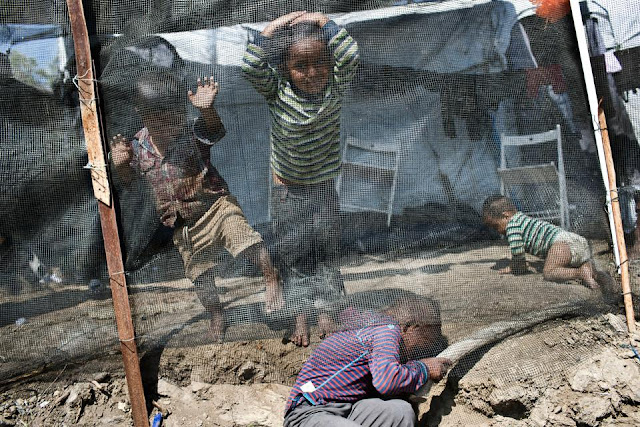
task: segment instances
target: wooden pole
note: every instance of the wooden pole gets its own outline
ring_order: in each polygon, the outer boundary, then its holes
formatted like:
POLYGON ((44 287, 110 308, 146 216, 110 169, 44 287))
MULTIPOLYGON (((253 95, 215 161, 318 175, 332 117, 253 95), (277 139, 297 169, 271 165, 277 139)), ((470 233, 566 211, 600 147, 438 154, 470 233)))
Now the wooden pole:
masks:
POLYGON ((116 322, 120 343, 132 412, 133 423, 137 427, 148 427, 149 423, 141 375, 134 330, 128 296, 115 210, 112 201, 106 166, 101 134, 97 99, 88 33, 81 0, 67 0, 76 59, 77 75, 74 79, 78 88, 83 128, 89 159, 88 167, 91 171, 94 193, 98 201, 100 216, 116 322))
POLYGON ((620 269, 622 290, 628 330, 630 334, 636 333, 635 322, 631 290, 630 284, 628 259, 625 242, 617 186, 614 166, 604 110, 600 104, 598 112, 599 126, 602 136, 603 146, 607 170, 609 186, 611 194, 611 209, 613 213, 614 225, 617 238, 618 249, 620 256, 620 269))

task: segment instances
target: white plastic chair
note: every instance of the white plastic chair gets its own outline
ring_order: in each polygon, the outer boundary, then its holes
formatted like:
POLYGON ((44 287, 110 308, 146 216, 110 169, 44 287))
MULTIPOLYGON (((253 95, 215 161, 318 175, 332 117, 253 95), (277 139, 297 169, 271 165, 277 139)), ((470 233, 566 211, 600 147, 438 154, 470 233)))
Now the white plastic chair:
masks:
POLYGON ((341 210, 349 212, 355 212, 372 211, 386 214, 387 220, 387 226, 390 226, 397 183, 399 156, 399 146, 395 144, 378 144, 362 141, 350 136, 345 138, 343 153, 342 171, 337 183, 337 189, 340 199, 341 210))
POLYGON ((523 213, 533 217, 557 223, 564 229, 570 229, 569 205, 567 193, 566 178, 563 157, 561 129, 557 124, 555 129, 542 133, 518 136, 510 136, 501 134, 500 166, 497 171, 501 179, 501 193, 513 199, 523 213), (521 165, 522 147, 540 145, 539 150, 543 150, 543 144, 555 144, 557 148, 557 158, 555 162, 521 165), (512 152, 518 150, 517 156, 508 155, 507 151, 512 152), (520 163, 512 166, 507 163, 520 163))

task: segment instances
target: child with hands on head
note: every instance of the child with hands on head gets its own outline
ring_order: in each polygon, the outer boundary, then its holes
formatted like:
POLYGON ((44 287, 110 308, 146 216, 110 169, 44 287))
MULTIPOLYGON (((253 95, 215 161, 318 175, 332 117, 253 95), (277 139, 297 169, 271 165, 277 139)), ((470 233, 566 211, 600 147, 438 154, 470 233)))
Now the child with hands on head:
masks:
MULTIPOLYGON (((321 13, 296 11, 275 19, 247 45, 242 67, 245 76, 267 102, 270 113, 270 163, 274 186, 271 192, 271 214, 276 243, 276 259, 286 288, 300 287, 294 283, 303 283, 305 277, 329 277, 323 289, 308 289, 311 301, 314 295, 331 295, 338 300, 345 292, 339 271, 340 241, 339 202, 334 180, 339 174, 341 165, 340 146, 340 121, 342 102, 350 81, 354 78, 359 60, 358 45, 346 30, 321 13)), ((298 345, 307 346, 309 342, 307 316, 311 306, 298 307, 292 339, 298 345)), ((286 294, 301 296, 301 289, 286 294)), ((323 305, 316 302, 313 306, 323 305)))
POLYGON ((243 254, 258 263, 266 280, 266 311, 279 310, 284 304, 281 287, 261 237, 248 223, 238 202, 230 193, 227 184, 210 161, 210 147, 225 135, 224 126, 213 104, 220 87, 212 77, 198 80, 196 92, 186 90, 181 79, 168 70, 152 68, 147 70, 134 81, 133 94, 135 108, 142 120, 144 126, 131 141, 119 134, 111 141, 111 157, 116 180, 125 186, 137 178, 145 179, 153 190, 159 221, 165 226, 173 229, 173 241, 183 260, 186 275, 194 284, 198 297, 211 316, 210 333, 217 342, 224 338, 225 324, 222 308, 215 286, 213 271, 217 251, 223 247, 234 256, 243 254), (200 117, 190 124, 186 117, 187 100, 200 111, 200 117))

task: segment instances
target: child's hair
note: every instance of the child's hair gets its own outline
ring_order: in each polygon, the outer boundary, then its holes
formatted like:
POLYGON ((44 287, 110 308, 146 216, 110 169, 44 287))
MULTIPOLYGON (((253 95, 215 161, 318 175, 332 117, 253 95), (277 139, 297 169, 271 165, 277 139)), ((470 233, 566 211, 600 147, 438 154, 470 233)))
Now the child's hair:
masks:
POLYGON ((510 213, 518 211, 516 207, 512 200, 505 196, 499 194, 490 196, 486 199, 483 205, 482 211, 485 218, 492 218, 497 219, 501 217, 504 213, 510 213))
POLYGON ((184 62, 178 53, 174 45, 159 36, 152 35, 132 40, 127 44, 122 49, 129 66, 144 66, 149 65, 166 68, 179 73, 183 71, 184 66, 184 62))
POLYGON ((428 297, 417 295, 405 295, 395 300, 385 312, 396 320, 399 325, 424 325, 439 326, 441 322, 440 306, 438 302, 428 297))
POLYGON ((148 68, 136 77, 134 85, 134 104, 140 113, 150 112, 161 112, 174 111, 177 113, 183 112, 186 108, 186 95, 187 89, 182 78, 164 69, 152 68, 148 68))
MULTIPOLYGON (((309 22, 301 22, 291 26, 284 26, 275 30, 269 40, 267 51, 268 56, 275 66, 285 67, 289 50, 291 46, 300 41, 306 39, 311 39, 320 41, 326 44, 327 40, 321 29, 317 24, 309 22)), ((327 48, 327 56, 328 54, 329 52, 327 48)))

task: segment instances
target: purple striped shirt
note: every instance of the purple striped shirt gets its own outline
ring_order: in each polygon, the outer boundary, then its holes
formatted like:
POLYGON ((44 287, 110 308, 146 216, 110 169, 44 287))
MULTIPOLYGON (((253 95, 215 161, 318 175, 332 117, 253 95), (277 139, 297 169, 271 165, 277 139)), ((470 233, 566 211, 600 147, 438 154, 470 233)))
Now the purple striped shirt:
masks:
POLYGON ((287 402, 285 413, 289 412, 303 399, 314 405, 324 404, 330 402, 353 402, 366 398, 380 396, 387 397, 415 391, 428 381, 427 367, 421 361, 410 361, 402 365, 399 353, 402 340, 399 326, 391 317, 383 317, 384 321, 372 326, 334 333, 323 341, 314 351, 299 373, 287 402))

